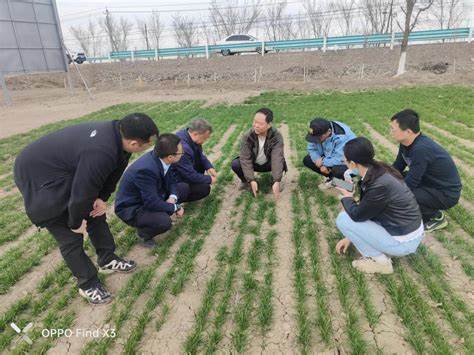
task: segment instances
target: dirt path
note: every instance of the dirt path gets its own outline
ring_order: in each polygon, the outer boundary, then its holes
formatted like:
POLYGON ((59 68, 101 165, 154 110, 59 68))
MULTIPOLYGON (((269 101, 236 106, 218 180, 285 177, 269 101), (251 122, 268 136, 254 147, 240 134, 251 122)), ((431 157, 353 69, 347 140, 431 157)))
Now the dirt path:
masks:
POLYGON ((292 192, 296 187, 298 176, 298 172, 292 161, 296 156, 295 152, 291 149, 288 126, 284 124, 280 127, 280 131, 285 141, 284 152, 288 166, 288 172, 284 179, 284 189, 281 193, 280 198, 276 205, 277 223, 275 227, 278 232, 278 236, 275 241, 275 258, 273 286, 274 292, 273 300, 274 314, 271 327, 266 336, 265 340, 266 346, 263 350, 266 353, 280 353, 287 354, 294 353, 298 347, 296 336, 297 325, 296 325, 294 292, 292 280, 293 278, 292 265, 294 254, 292 238, 292 232, 293 226, 291 214, 288 207, 291 206, 291 196, 292 192))
POLYGON ((463 145, 469 148, 474 148, 474 141, 472 141, 456 136, 449 132, 427 122, 423 122, 423 126, 424 125, 435 131, 439 133, 447 138, 452 139, 456 141, 458 141, 463 145))
MULTIPOLYGON (((111 312, 112 303, 102 307, 91 307, 85 303, 82 299, 75 299, 71 307, 75 307, 78 311, 78 316, 74 324, 74 329, 95 329, 104 327, 107 315, 111 312)), ((83 339, 79 337, 66 338, 62 337, 57 343, 49 352, 50 354, 63 353, 67 351, 72 354, 79 353, 84 345, 83 339)), ((137 244, 126 257, 136 261, 139 267, 142 268, 149 266, 153 263, 156 257, 147 250, 137 244)), ((112 294, 117 294, 126 284, 133 274, 112 274, 107 281, 107 286, 112 294)), ((231 125, 226 131, 222 137, 208 156, 211 161, 217 160, 221 155, 221 148, 235 129, 235 125, 231 125)), ((159 280, 161 277, 171 265, 172 258, 168 258, 165 262, 158 267, 153 278, 154 281, 159 280)), ((136 312, 144 306, 149 295, 148 291, 139 297, 134 305, 136 312)), ((169 255, 174 255, 184 240, 180 240, 172 246, 169 255)), ((160 239, 166 238, 168 233, 160 236, 160 239)))
POLYGON ((147 354, 156 353, 163 353, 176 354, 183 351, 182 346, 194 326, 195 316, 199 309, 203 295, 206 289, 206 284, 210 277, 217 271, 218 265, 216 260, 216 256, 220 248, 224 246, 230 247, 237 233, 232 229, 230 221, 234 218, 232 212, 235 201, 240 192, 237 189, 235 184, 231 184, 226 189, 224 193, 225 198, 222 204, 221 209, 209 234, 206 238, 204 246, 195 260, 194 271, 193 275, 184 289, 177 297, 170 297, 168 304, 170 308, 169 317, 158 333, 154 328, 154 324, 152 321, 147 328, 146 333, 140 346, 140 351, 147 354))
POLYGON ((34 90, 34 93, 28 91, 14 92, 14 104, 8 107, 0 106, 0 139, 19 133, 22 133, 49 123, 76 118, 99 110, 112 105, 134 102, 145 102, 195 100, 204 100, 207 106, 222 103, 235 104, 244 101, 247 97, 259 95, 260 91, 255 89, 233 90, 222 91, 217 89, 204 90, 193 88, 170 89, 164 90, 136 89, 124 91, 119 90, 95 92, 92 100, 88 97, 87 93, 76 89, 72 97, 65 89, 52 89, 34 90))

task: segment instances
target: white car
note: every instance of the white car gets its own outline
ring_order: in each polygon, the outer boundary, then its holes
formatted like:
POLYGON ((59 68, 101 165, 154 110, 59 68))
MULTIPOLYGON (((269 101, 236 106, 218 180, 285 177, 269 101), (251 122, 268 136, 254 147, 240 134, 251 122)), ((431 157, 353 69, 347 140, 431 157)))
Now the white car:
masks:
MULTIPOLYGON (((226 56, 246 52, 254 52, 261 53, 262 49, 261 43, 254 37, 250 35, 240 34, 234 34, 227 37, 218 43, 219 45, 223 45, 227 44, 231 45, 238 44, 248 44, 255 43, 255 45, 247 48, 225 48, 221 49, 221 55, 226 56)), ((267 50, 264 51, 267 52, 267 50)))

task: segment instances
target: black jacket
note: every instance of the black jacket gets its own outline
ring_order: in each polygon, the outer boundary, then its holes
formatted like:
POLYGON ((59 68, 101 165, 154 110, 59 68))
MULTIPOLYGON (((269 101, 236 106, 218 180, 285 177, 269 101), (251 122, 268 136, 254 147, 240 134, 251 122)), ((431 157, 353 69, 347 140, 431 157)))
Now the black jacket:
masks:
POLYGON ((35 141, 26 147, 15 159, 14 174, 15 182, 23 196, 27 215, 36 226, 44 226, 67 211, 68 215, 68 226, 73 229, 80 227, 82 220, 88 217, 96 198, 106 201, 115 189, 117 183, 128 164, 130 154, 123 151, 122 142, 117 120, 107 122, 92 122, 68 127, 47 135, 35 141))
POLYGON ((124 174, 117 193, 115 205, 115 211, 116 215, 126 222, 133 220, 140 209, 152 212, 165 212, 171 215, 175 212, 175 204, 165 202, 170 195, 175 195, 179 198, 176 184, 177 182, 173 165, 171 165, 165 176, 163 166, 159 158, 153 150, 145 154, 135 161, 127 170, 124 174))
POLYGON ((414 195, 405 183, 387 172, 375 178, 372 178, 373 168, 369 168, 364 179, 359 182, 361 191, 360 202, 357 204, 352 197, 345 197, 341 201, 345 210, 352 219, 357 222, 361 222, 371 220, 378 223, 388 231, 391 235, 398 236, 405 235, 414 231, 420 227, 422 220, 420 211, 414 195))
POLYGON ((447 196, 459 199, 462 187, 460 177, 454 161, 446 150, 427 136, 420 134, 409 147, 400 144, 399 151, 396 160, 393 165, 396 169, 403 173, 407 166, 409 169, 405 176, 405 181, 409 188, 413 190, 421 186, 428 187, 440 190, 447 196))

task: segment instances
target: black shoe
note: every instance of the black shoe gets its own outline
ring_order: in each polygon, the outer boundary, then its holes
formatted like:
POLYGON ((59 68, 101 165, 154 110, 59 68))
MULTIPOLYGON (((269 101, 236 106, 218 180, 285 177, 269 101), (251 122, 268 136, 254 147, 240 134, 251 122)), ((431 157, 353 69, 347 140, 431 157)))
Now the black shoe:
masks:
POLYGON ((112 301, 112 296, 104 287, 100 282, 90 288, 86 289, 79 289, 79 294, 84 298, 91 304, 97 305, 100 304, 106 304, 112 301))
POLYGON ((132 271, 136 268, 136 264, 134 261, 130 260, 126 260, 121 258, 117 256, 115 256, 115 258, 105 265, 99 267, 99 271, 100 273, 104 273, 106 274, 114 272, 127 273, 132 271))
POLYGON ((150 249, 152 249, 156 247, 157 245, 156 241, 152 238, 150 239, 145 239, 147 240, 142 239, 140 244, 144 247, 150 249))
POLYGON ((430 232, 444 228, 448 225, 448 222, 444 213, 444 212, 441 211, 441 216, 439 217, 433 218, 429 221, 427 223, 426 222, 424 227, 426 232, 430 232))

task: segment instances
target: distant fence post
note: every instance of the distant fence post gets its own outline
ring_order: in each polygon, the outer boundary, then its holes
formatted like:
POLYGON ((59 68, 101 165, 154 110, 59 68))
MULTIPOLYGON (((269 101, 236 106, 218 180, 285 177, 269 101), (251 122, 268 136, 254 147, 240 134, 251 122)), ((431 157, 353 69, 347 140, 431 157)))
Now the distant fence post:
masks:
POLYGON ((0 70, 0 86, 2 87, 4 102, 6 106, 8 106, 12 104, 12 100, 7 86, 6 83, 3 73, 0 70))
POLYGON ((266 42, 262 41, 261 50, 261 55, 264 56, 265 50, 265 43, 266 42))
POLYGON ((206 59, 209 59, 209 47, 207 41, 205 47, 206 59))
POLYGON ((395 32, 392 32, 391 35, 390 49, 393 50, 394 46, 395 36, 395 32))
POLYGON ((108 60, 111 61, 111 54, 109 51, 108 56, 108 60))
POLYGON ((327 49, 327 38, 325 35, 323 38, 323 52, 325 53, 327 49))
POLYGON ((159 49, 155 48, 155 60, 158 60, 158 50, 159 49))
POLYGON ((134 51, 131 51, 131 59, 133 63, 135 60, 134 51))
POLYGON ((473 29, 471 26, 469 30, 468 43, 471 43, 472 41, 473 33, 473 29))

